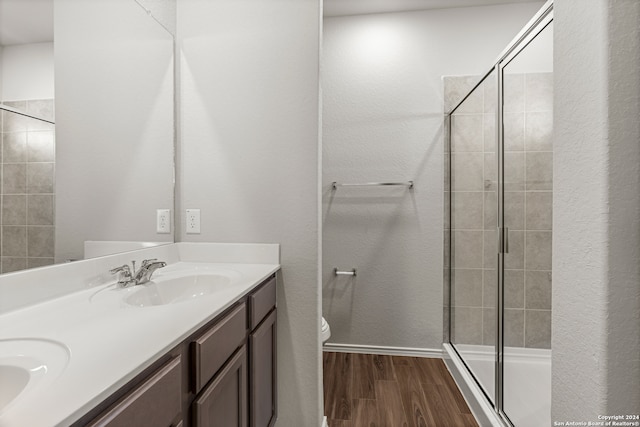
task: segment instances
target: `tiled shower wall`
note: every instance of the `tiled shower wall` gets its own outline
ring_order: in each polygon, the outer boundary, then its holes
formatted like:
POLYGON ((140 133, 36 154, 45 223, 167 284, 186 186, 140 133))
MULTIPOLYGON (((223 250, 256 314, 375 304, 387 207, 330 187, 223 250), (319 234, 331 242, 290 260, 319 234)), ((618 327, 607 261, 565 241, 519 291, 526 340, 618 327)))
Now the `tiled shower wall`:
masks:
MULTIPOLYGON (((54 125, 3 110, 1 115, 0 210, 0 271, 3 273, 51 264, 54 262, 54 179, 55 157, 54 125)), ((4 104, 33 115, 53 121, 54 115, 53 100, 8 101, 4 104)))
MULTIPOLYGON (((505 257, 505 337, 505 346, 514 347, 551 348, 551 275, 552 201, 552 73, 531 73, 505 75, 504 87, 505 175, 505 225, 509 230, 509 252, 505 257)), ((495 79, 492 74, 465 102, 452 118, 452 201, 453 215, 451 220, 452 234, 452 342, 460 344, 481 344, 494 346, 496 342, 497 237, 496 128, 496 96, 495 79)), ((471 89, 479 77, 445 77, 445 110, 449 109, 471 89)))

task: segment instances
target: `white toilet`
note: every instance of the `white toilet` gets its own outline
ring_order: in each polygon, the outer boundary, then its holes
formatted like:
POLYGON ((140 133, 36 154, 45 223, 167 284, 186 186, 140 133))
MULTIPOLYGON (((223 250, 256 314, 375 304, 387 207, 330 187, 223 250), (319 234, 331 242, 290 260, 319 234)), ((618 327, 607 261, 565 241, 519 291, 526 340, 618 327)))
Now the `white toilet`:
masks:
POLYGON ((330 327, 326 320, 322 316, 321 329, 321 334, 322 342, 323 344, 328 341, 331 335, 330 327))

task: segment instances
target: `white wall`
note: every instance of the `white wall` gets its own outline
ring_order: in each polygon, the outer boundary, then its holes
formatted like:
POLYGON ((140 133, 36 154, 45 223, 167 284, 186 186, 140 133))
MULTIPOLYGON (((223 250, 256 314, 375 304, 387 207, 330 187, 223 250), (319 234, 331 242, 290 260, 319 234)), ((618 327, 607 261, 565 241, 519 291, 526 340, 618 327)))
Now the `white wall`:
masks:
POLYGON ((443 296, 442 268, 443 196, 443 99, 442 75, 479 75, 485 73, 505 47, 541 6, 541 2, 521 4, 328 18, 324 19, 323 56, 323 252, 323 312, 332 328, 331 343, 441 349, 443 333, 442 312, 443 296), (415 180, 415 189, 370 188, 330 190, 330 182, 390 181, 415 180), (357 279, 333 279, 333 267, 345 268, 358 267, 357 279))
POLYGON ((172 241, 173 235, 156 234, 156 209, 173 207, 173 39, 132 0, 55 0, 56 173, 56 257, 58 261, 68 258, 82 258, 83 240, 117 240, 172 241))
POLYGON ((54 99, 54 52, 53 43, 35 43, 30 44, 3 46, 0 50, 0 79, 1 97, 2 101, 49 99, 54 99))
POLYGON ((281 244, 282 272, 279 277, 278 298, 278 370, 279 426, 315 426, 321 423, 321 366, 319 346, 318 227, 318 170, 319 166, 318 133, 319 3, 315 0, 236 1, 184 0, 178 3, 178 28, 180 57, 180 142, 179 185, 181 209, 196 208, 201 210, 201 235, 180 234, 180 241, 249 242, 272 242, 281 244))
POLYGON ((637 120, 640 115, 640 31, 640 3, 632 0, 593 0, 586 9, 582 0, 555 0, 554 75, 554 198, 552 360, 552 421, 598 421, 598 415, 640 414, 640 263, 640 127, 637 120))

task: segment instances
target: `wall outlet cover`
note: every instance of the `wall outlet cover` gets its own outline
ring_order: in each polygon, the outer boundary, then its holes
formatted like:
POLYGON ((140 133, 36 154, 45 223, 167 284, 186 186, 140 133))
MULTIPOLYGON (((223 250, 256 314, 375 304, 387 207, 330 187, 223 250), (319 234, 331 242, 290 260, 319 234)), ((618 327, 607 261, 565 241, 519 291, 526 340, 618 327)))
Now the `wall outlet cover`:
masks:
POLYGON ((186 234, 200 234, 200 209, 186 209, 186 234))
POLYGON ((171 220, 170 209, 157 209, 157 225, 156 230, 158 234, 169 234, 171 231, 171 220))

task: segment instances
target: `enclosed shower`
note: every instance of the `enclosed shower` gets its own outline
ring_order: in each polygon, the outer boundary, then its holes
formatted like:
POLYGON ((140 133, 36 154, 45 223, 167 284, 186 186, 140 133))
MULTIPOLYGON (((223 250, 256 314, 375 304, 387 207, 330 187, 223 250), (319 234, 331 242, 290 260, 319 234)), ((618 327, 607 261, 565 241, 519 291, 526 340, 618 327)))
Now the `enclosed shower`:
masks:
POLYGON ((553 108, 553 13, 550 1, 513 41, 484 76, 444 77, 444 84, 447 137, 445 159, 445 345, 449 366, 469 398, 475 402, 476 415, 481 414, 491 422, 520 427, 550 425, 551 361, 551 330, 553 155, 552 128, 553 108))

